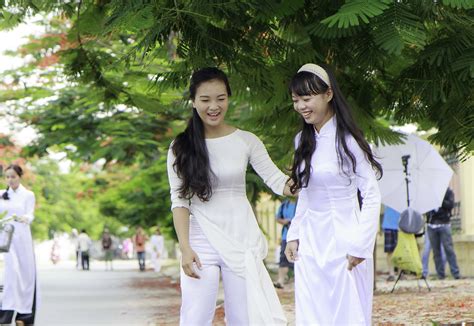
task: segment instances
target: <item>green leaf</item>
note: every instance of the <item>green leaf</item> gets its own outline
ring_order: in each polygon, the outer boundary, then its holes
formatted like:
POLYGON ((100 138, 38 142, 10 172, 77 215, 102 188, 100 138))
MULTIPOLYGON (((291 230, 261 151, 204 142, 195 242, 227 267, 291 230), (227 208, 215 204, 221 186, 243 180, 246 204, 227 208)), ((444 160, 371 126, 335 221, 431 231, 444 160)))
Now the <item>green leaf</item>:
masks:
POLYGON ((374 36, 375 43, 389 53, 399 55, 404 48, 408 47, 420 49, 424 47, 427 39, 426 30, 419 17, 410 12, 410 8, 401 3, 396 3, 389 9, 379 16, 375 24, 372 32, 374 36))
POLYGON ((10 11, 2 10, 0 12, 0 30, 6 30, 14 28, 22 22, 24 13, 23 12, 18 14, 9 12, 10 11))
POLYGON ((369 24, 369 18, 373 18, 383 13, 388 8, 391 1, 387 0, 348 0, 336 13, 322 20, 321 23, 325 24, 329 27, 337 26, 339 28, 347 28, 361 25, 360 19, 365 24, 369 24))
POLYGON ((473 9, 474 7, 474 2, 471 0, 442 0, 443 5, 450 6, 457 9, 473 9))
POLYGON ((104 26, 104 18, 102 14, 98 9, 98 8, 93 6, 89 6, 86 11, 82 12, 80 18, 76 24, 77 31, 82 34, 82 33, 89 34, 99 34, 103 32, 104 26))

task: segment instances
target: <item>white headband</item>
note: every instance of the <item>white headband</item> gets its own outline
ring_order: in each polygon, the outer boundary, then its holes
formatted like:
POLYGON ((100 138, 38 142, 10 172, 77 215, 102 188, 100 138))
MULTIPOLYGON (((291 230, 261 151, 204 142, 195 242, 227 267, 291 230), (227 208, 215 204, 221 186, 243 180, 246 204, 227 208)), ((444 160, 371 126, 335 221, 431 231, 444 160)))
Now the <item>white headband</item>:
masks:
POLYGON ((322 80, 330 87, 331 87, 329 77, 326 71, 320 66, 315 64, 309 63, 304 65, 297 71, 299 72, 304 71, 312 73, 319 77, 322 80))

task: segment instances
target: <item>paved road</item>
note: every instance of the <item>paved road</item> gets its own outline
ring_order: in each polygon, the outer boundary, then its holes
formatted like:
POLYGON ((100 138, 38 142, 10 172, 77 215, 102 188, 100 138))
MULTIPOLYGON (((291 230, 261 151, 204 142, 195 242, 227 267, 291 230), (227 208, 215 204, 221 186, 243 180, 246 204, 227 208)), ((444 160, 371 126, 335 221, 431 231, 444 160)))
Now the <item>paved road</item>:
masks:
POLYGON ((64 263, 58 266, 47 268, 40 268, 38 275, 41 286, 41 305, 38 313, 36 326, 73 325, 81 326, 88 325, 155 325, 157 309, 157 300, 149 300, 156 295, 156 289, 136 286, 138 284, 144 284, 148 281, 153 281, 157 279, 157 275, 152 272, 140 272, 136 270, 136 261, 116 262, 115 271, 104 271, 103 266, 100 262, 93 263, 90 271, 77 271, 71 263, 64 263))

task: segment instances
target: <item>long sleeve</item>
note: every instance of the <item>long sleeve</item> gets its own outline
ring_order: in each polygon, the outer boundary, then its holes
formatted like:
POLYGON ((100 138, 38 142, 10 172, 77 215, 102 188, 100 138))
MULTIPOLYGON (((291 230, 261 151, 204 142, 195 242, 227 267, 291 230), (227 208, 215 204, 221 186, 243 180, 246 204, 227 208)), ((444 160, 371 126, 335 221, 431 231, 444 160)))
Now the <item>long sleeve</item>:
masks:
POLYGON ((360 190, 362 198, 362 206, 358 220, 358 226, 354 231, 353 236, 353 240, 348 253, 352 256, 362 258, 369 258, 373 257, 373 250, 378 226, 381 203, 381 197, 375 173, 371 165, 366 158, 364 153, 354 139, 350 136, 348 143, 350 149, 356 159, 356 173, 355 177, 357 188, 360 190))
MULTIPOLYGON (((307 187, 300 190, 298 197, 295 214, 293 218, 289 229, 287 235, 287 241, 291 241, 299 239, 300 226, 303 219, 305 213, 308 207, 308 198, 307 187)), ((301 138, 301 131, 295 137, 294 142, 295 150, 298 146, 301 138)))
POLYGON ((26 196, 25 205, 25 213, 23 216, 23 217, 28 219, 28 223, 31 224, 35 217, 34 215, 35 203, 35 196, 33 192, 28 191, 25 195, 26 196))
POLYGON ((173 166, 176 158, 172 150, 172 144, 168 150, 167 163, 167 170, 170 188, 171 200, 172 203, 171 210, 177 207, 181 207, 189 209, 190 205, 190 200, 180 197, 179 188, 182 184, 182 180, 178 176, 173 166))
POLYGON ((248 143, 250 147, 250 163, 259 176, 260 176, 267 186, 271 188, 273 192, 279 195, 283 195, 283 191, 288 178, 273 162, 270 157, 264 145, 260 139, 256 136, 250 133, 247 133, 248 137, 248 143))
POLYGON ((453 209, 455 201, 454 194, 454 192, 449 188, 448 188, 443 199, 442 205, 441 207, 446 210, 448 214, 449 214, 452 209, 453 209))

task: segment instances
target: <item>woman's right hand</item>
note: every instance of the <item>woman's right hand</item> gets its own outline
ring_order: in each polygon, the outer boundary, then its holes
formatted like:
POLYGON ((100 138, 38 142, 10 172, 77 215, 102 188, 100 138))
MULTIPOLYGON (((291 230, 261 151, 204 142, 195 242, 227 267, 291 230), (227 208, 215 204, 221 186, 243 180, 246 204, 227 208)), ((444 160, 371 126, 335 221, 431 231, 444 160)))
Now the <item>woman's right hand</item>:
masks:
POLYGON ((194 263, 200 270, 202 267, 199 257, 193 249, 189 247, 188 248, 182 249, 182 267, 185 274, 190 277, 198 279, 201 277, 196 273, 194 266, 194 263))
POLYGON ((295 240, 287 242, 285 250, 285 254, 289 262, 294 262, 298 260, 298 248, 299 244, 298 240, 295 240))
POLYGON ((300 191, 300 189, 297 189, 295 193, 291 192, 291 188, 294 183, 292 179, 289 179, 285 185, 284 187, 283 194, 284 196, 293 197, 297 197, 300 191))

